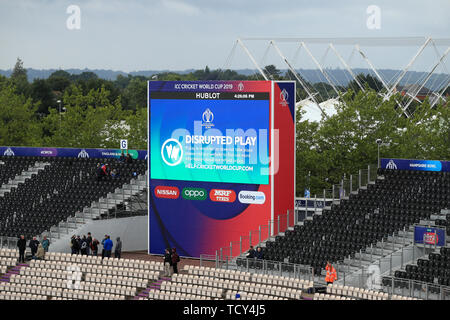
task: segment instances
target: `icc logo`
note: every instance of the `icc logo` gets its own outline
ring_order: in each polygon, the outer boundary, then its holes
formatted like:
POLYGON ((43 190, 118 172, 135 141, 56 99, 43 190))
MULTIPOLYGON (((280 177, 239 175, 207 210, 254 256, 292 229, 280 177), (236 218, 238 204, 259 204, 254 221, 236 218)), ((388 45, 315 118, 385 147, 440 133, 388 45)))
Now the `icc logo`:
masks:
POLYGON ((170 166, 174 166, 178 165, 181 161, 183 156, 183 149, 181 144, 178 140, 174 139, 167 139, 163 144, 161 150, 161 155, 164 162, 166 164, 170 166))
POLYGON ((288 104, 287 100, 289 96, 288 91, 287 93, 286 89, 283 89, 280 94, 280 104, 283 106, 287 106, 288 104))
POLYGON ((397 168, 397 167, 394 161, 392 160, 390 160, 386 166, 386 169, 391 169, 396 170, 397 168))
POLYGON ((239 91, 243 91, 244 89, 244 85, 241 81, 238 85, 238 89, 239 91))
POLYGON ((8 147, 4 153, 5 156, 13 156, 16 154, 11 150, 12 149, 8 147))
POLYGON ((78 155, 78 158, 89 158, 89 156, 88 151, 87 153, 85 149, 82 149, 78 155))
POLYGON ((214 126, 215 125, 211 122, 214 120, 214 115, 212 111, 208 108, 207 108, 202 115, 203 124, 201 125, 207 128, 210 128, 214 126))

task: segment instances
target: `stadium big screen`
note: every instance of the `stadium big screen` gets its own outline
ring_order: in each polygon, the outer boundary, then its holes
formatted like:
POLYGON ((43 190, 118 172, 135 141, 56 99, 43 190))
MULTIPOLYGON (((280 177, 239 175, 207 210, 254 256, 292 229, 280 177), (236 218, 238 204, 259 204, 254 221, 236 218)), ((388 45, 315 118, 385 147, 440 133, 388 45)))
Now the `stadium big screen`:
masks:
MULTIPOLYGON (((293 213, 294 204, 295 136, 295 82, 254 81, 149 81, 148 86, 149 137, 148 141, 149 187, 149 254, 163 254, 166 247, 176 247, 181 256, 198 257, 202 254, 214 255, 217 249, 230 246, 230 241, 235 243, 247 235, 247 241, 243 241, 242 250, 248 249, 249 243, 248 237, 250 230, 255 230, 289 210, 293 213)), ((239 246, 236 246, 232 256, 239 255, 239 246)), ((253 244, 258 239, 255 232, 253 244)))

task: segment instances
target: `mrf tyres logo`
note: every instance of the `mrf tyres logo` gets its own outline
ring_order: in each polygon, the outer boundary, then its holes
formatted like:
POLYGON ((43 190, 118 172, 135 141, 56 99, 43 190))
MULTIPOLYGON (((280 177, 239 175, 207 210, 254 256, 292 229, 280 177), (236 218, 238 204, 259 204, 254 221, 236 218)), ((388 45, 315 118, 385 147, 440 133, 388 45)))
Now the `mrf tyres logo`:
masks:
POLYGON ((236 193, 232 190, 212 189, 210 192, 210 198, 212 201, 219 202, 234 202, 236 198, 236 193))
POLYGON ((170 166, 175 166, 182 162, 183 154, 183 149, 181 143, 177 140, 172 138, 165 141, 162 146, 161 151, 162 161, 163 159, 164 163, 170 166))
POLYGON ((205 200, 207 197, 207 191, 203 188, 190 188, 186 187, 188 188, 183 188, 182 193, 182 195, 183 199, 190 200, 205 200))

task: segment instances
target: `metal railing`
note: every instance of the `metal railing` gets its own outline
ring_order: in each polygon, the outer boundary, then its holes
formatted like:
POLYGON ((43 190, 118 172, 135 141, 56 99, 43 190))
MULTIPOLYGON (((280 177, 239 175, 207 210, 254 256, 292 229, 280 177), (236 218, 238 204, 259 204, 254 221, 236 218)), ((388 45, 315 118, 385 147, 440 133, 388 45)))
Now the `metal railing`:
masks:
POLYGON ((344 176, 340 183, 331 185, 331 189, 323 189, 322 198, 329 198, 333 200, 338 200, 349 197, 351 193, 356 191, 360 188, 366 187, 369 183, 375 181, 377 177, 377 165, 368 165, 367 169, 360 169, 357 175, 351 174, 348 179, 344 176))
POLYGON ((286 214, 278 215, 276 219, 270 220, 269 219, 267 225, 259 225, 257 230, 250 230, 248 235, 241 235, 239 240, 231 241, 229 246, 220 248, 216 250, 216 255, 218 255, 223 262, 226 258, 230 260, 247 252, 250 247, 263 242, 270 238, 286 231, 290 227, 296 225, 297 221, 295 213, 288 210, 286 214))
POLYGON ((223 257, 216 255, 210 255, 202 254, 200 257, 200 266, 207 266, 207 262, 211 263, 214 260, 214 267, 230 270, 235 270, 253 273, 275 275, 296 278, 313 281, 319 281, 319 277, 313 275, 313 267, 296 264, 284 262, 250 258, 238 258, 234 261, 227 255, 223 257))
POLYGON ((450 287, 428 282, 424 282, 416 280, 406 279, 390 276, 381 278, 381 291, 385 292, 391 295, 399 295, 421 299, 426 300, 450 300, 450 287))

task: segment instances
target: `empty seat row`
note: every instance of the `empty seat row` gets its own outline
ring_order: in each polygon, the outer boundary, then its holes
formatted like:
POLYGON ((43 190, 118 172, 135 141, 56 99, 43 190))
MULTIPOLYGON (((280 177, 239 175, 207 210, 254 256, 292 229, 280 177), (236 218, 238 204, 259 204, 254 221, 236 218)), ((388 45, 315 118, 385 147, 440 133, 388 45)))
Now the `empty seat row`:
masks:
MULTIPOLYGON (((189 294, 185 294, 177 292, 176 293, 172 292, 161 291, 157 291, 151 290, 148 295, 148 299, 153 300, 214 300, 210 297, 208 297, 199 295, 189 294)), ((143 298, 139 300, 144 300, 143 298)))
POLYGON ((327 286, 326 292, 330 295, 346 296, 355 298, 359 299, 376 300, 388 300, 388 294, 386 293, 380 292, 373 290, 366 289, 348 286, 345 286, 337 284, 331 284, 327 286))
POLYGON ((162 272, 162 265, 154 264, 149 264, 148 267, 151 268, 156 268, 154 269, 137 269, 120 267, 114 266, 92 265, 88 265, 80 263, 64 262, 57 262, 41 260, 33 260, 29 263, 31 268, 36 268, 58 270, 62 270, 74 272, 77 271, 84 273, 95 274, 100 274, 118 276, 123 276, 136 278, 143 279, 153 279, 155 272, 162 272))
MULTIPOLYGON (((117 276, 108 276, 104 275, 102 276, 98 276, 90 274, 85 275, 85 281, 88 282, 100 283, 109 284, 114 284, 124 286, 143 288, 147 287, 149 280, 141 280, 129 277, 117 276)), ((151 280, 157 280, 159 276, 159 273, 153 273, 151 280)))
POLYGON ((179 283, 163 282, 161 286, 161 291, 177 292, 182 293, 203 296, 214 298, 222 298, 223 289, 202 286, 200 285, 179 283))
POLYGON ((0 292, 0 300, 48 300, 47 296, 43 295, 32 294, 16 292, 0 292))
POLYGON ((118 259, 107 257, 103 259, 99 256, 98 257, 92 256, 77 255, 73 255, 68 253, 62 253, 50 252, 46 254, 46 260, 51 261, 75 262, 79 263, 90 264, 102 264, 102 265, 119 267, 128 268, 154 270, 163 270, 163 262, 145 261, 133 259, 118 259))
POLYGON ((312 286, 313 285, 312 281, 288 277, 273 275, 254 274, 249 272, 233 270, 229 270, 213 268, 195 266, 189 265, 185 265, 183 270, 188 272, 189 274, 208 277, 213 277, 217 278, 234 280, 239 281, 245 281, 249 282, 266 284, 278 286, 297 288, 304 289, 312 286))
POLYGON ((17 264, 18 260, 17 258, 6 258, 2 257, 1 259, 0 257, 0 265, 5 266, 15 266, 17 264))
POLYGON ((0 248, 0 257, 7 257, 18 258, 19 256, 19 251, 15 249, 0 248))
POLYGON ((225 298, 227 300, 289 300, 286 298, 280 297, 261 294, 244 292, 240 291, 227 291, 225 298))
POLYGON ((336 295, 320 293, 315 293, 313 299, 314 300, 357 300, 357 299, 349 297, 343 297, 336 295))
POLYGON ((41 288, 46 295, 51 295, 60 296, 56 293, 69 288, 78 290, 82 290, 90 292, 95 292, 113 294, 128 296, 134 296, 138 289, 112 284, 91 283, 82 281, 75 281, 59 279, 44 279, 40 277, 17 275, 12 275, 10 282, 0 287, 0 290, 7 291, 14 291, 30 293, 36 293, 28 290, 34 287, 41 288), (25 291, 21 291, 23 287, 25 291))

